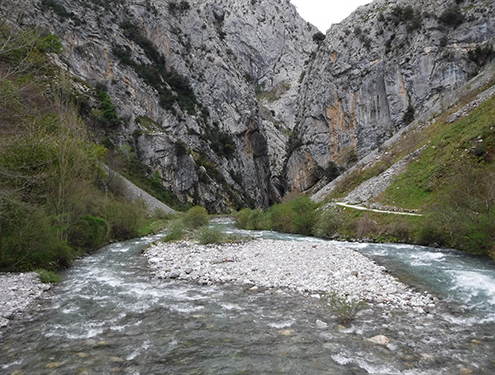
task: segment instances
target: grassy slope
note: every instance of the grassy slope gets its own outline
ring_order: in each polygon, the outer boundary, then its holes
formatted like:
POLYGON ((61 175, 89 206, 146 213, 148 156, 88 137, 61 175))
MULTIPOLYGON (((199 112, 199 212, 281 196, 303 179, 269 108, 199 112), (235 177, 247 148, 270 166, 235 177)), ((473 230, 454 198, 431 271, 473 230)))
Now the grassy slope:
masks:
POLYGON ((382 203, 407 208, 413 208, 426 209, 433 204, 456 177, 459 172, 460 165, 472 168, 480 168, 495 170, 495 98, 491 98, 481 106, 466 117, 459 120, 452 124, 447 123, 443 118, 425 130, 425 136, 421 139, 427 139, 428 147, 417 160, 409 164, 406 171, 393 183, 379 199, 382 203))
POLYGON ((342 210, 343 224, 340 228, 341 238, 369 238, 379 241, 400 241, 413 242, 427 245, 434 243, 457 248, 476 254, 488 254, 495 258, 495 179, 495 97, 488 100, 477 109, 453 123, 447 123, 446 119, 450 114, 475 98, 478 92, 472 92, 469 97, 461 99, 459 106, 449 113, 444 113, 430 126, 417 128, 404 135, 401 140, 385 151, 384 156, 377 164, 365 170, 357 170, 341 182, 327 199, 338 199, 346 195, 364 181, 379 174, 411 152, 425 146, 424 150, 389 187, 385 192, 374 200, 380 204, 408 209, 418 209, 425 214, 425 218, 408 218, 385 214, 342 210))

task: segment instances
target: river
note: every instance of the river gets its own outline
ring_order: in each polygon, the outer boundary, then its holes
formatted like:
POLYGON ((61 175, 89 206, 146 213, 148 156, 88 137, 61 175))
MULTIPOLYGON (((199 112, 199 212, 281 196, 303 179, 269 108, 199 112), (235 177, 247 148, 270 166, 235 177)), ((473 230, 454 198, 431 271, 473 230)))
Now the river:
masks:
MULTIPOLYGON (((159 237, 148 237, 109 245, 91 256, 80 260, 63 276, 63 281, 42 297, 38 305, 23 318, 12 322, 5 332, 0 333, 0 374, 47 374, 133 374, 408 374, 495 374, 495 267, 490 260, 471 257, 456 251, 401 245, 364 244, 348 243, 344 245, 368 255, 387 267, 391 272, 419 289, 429 290, 441 299, 441 306, 435 314, 390 313, 371 307, 359 313, 354 322, 347 327, 340 326, 332 311, 313 298, 293 293, 267 290, 253 291, 234 285, 201 286, 191 282, 158 280, 149 273, 146 259, 140 255, 142 249, 159 237), (365 339, 376 335, 385 335, 392 340, 387 347, 369 343, 365 339), (328 323, 328 328, 317 327, 317 319, 328 323)), ((248 232, 253 237, 320 241, 316 239, 269 232, 248 232)), ((225 223, 226 230, 245 234, 225 223)))

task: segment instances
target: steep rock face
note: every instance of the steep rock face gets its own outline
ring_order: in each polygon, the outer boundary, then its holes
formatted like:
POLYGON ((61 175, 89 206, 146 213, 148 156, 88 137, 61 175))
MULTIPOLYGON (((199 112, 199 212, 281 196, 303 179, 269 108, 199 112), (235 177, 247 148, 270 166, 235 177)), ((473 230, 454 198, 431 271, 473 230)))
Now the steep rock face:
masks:
POLYGON ((399 129, 416 117, 441 102, 443 95, 450 92, 475 75, 493 55, 490 51, 495 32, 495 4, 491 2, 441 0, 429 1, 377 0, 371 4, 361 7, 342 23, 333 26, 320 46, 306 74, 300 99, 301 103, 295 133, 298 138, 297 147, 288 158, 287 173, 289 189, 308 190, 324 175, 324 171, 332 161, 344 167, 379 146, 399 129))
POLYGON ((63 0, 45 1, 25 0, 38 8, 26 17, 62 37, 65 49, 63 59, 72 73, 93 85, 105 86, 123 122, 114 129, 101 129, 117 146, 130 145, 139 159, 161 178, 163 185, 173 191, 182 201, 204 205, 212 211, 225 211, 232 207, 250 206, 264 207, 277 200, 283 192, 282 183, 274 175, 281 175, 288 129, 294 127, 299 77, 314 45, 310 40, 316 29, 300 18, 288 0, 259 1, 245 0, 229 0, 163 1, 153 0, 73 1, 63 0), (272 92, 276 95, 264 106, 263 95, 272 92))
POLYGON ((265 207, 289 190, 306 190, 323 184, 326 167, 334 168, 332 161, 345 168, 379 146, 408 122, 442 103, 442 99, 475 74, 493 57, 494 3, 465 0, 380 0, 359 9, 345 21, 332 27, 318 46, 311 40, 317 30, 300 18, 289 0, 107 0, 24 0, 27 8, 25 24, 38 24, 60 36, 64 43, 63 61, 72 73, 95 87, 106 87, 121 119, 120 124, 97 126, 96 133, 123 148, 130 146, 136 157, 149 167, 149 174, 159 179, 184 202, 204 205, 211 211, 226 211, 233 207, 265 207))

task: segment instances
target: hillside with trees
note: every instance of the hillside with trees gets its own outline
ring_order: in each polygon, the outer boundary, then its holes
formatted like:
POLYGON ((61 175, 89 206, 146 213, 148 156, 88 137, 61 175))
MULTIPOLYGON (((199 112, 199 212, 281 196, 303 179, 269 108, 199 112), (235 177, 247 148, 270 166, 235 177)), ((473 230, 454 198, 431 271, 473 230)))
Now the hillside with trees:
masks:
POLYGON ((0 270, 23 271, 39 269, 56 270, 69 265, 78 256, 98 248, 108 242, 137 236, 145 218, 145 208, 137 204, 133 204, 119 194, 118 183, 109 184, 109 177, 102 166, 108 155, 108 150, 103 146, 96 144, 83 118, 79 115, 81 99, 78 93, 83 88, 90 88, 85 83, 69 75, 53 63, 63 48, 60 39, 56 36, 34 28, 20 29, 14 24, 9 24, 4 20, 0 28, 0 270))

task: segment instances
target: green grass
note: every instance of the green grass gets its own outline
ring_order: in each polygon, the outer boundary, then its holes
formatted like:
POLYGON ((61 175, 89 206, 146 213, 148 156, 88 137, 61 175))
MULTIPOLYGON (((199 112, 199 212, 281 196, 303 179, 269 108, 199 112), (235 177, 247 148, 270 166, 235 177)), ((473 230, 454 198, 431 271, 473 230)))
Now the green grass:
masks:
POLYGON ((421 208, 432 199, 430 185, 436 171, 429 157, 426 157, 420 161, 411 163, 404 174, 400 175, 396 181, 388 188, 381 202, 388 205, 401 207, 407 209, 416 209, 421 208))
POLYGON ((356 170, 348 176, 343 179, 336 187, 332 193, 326 198, 330 199, 336 199, 344 197, 357 187, 362 183, 372 178, 377 176, 383 172, 391 166, 394 162, 399 160, 401 158, 396 156, 395 160, 385 159, 379 162, 371 167, 364 170, 360 169, 356 170))
POLYGON ((39 269, 35 271, 38 273, 41 282, 43 283, 50 284, 59 283, 61 279, 59 275, 57 273, 43 269, 39 269))
POLYGON ((139 228, 139 234, 140 236, 144 236, 158 233, 166 228, 168 221, 167 219, 155 218, 149 218, 144 225, 139 228))
POLYGON ((138 120, 140 124, 146 131, 150 133, 160 131, 161 129, 160 125, 156 122, 154 121, 150 118, 146 116, 140 116, 139 115, 138 120))
POLYGON ((436 202, 446 186, 446 181, 455 177, 458 172, 458 166, 461 162, 474 167, 483 164, 489 168, 494 166, 495 146, 495 97, 486 102, 468 116, 452 124, 447 123, 443 120, 439 121, 427 130, 428 146, 418 159, 409 164, 406 170, 385 192, 380 199, 382 203, 410 209, 420 209, 425 208, 436 202))

